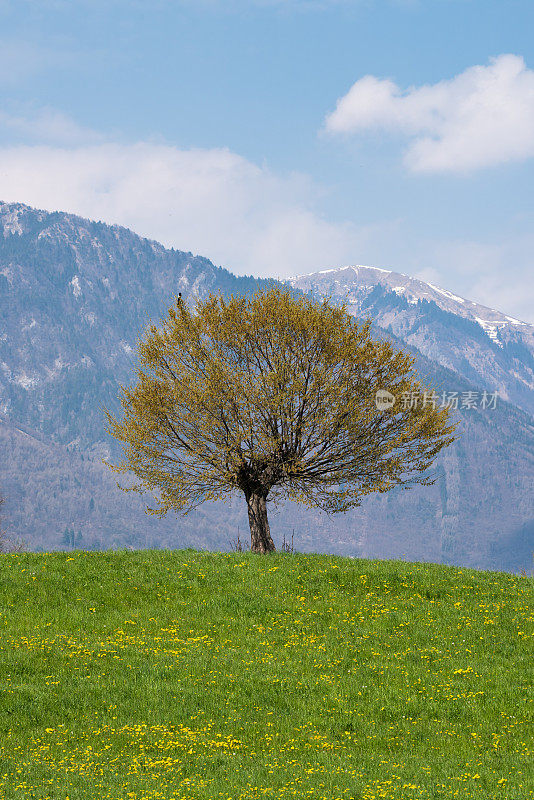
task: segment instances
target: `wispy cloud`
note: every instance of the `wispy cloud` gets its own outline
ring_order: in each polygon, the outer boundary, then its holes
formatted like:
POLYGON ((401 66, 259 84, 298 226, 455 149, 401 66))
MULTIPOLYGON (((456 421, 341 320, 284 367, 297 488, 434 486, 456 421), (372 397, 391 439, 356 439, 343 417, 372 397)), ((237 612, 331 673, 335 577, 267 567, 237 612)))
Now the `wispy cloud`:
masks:
POLYGON ((67 114, 52 108, 45 107, 37 110, 32 110, 15 113, 0 111, 0 139, 4 135, 11 138, 15 135, 19 141, 27 141, 60 145, 73 145, 86 144, 103 141, 104 137, 101 133, 89 128, 81 126, 67 114))
POLYGON ((296 173, 281 177, 225 149, 201 149, 181 150, 173 146, 143 142, 129 145, 110 143, 72 147, 46 146, 20 146, 0 148, 0 200, 17 201, 48 210, 63 210, 111 223, 124 225, 143 235, 160 241, 165 245, 202 254, 238 273, 284 277, 321 268, 325 264, 334 264, 354 261, 377 227, 361 228, 350 222, 329 222, 315 208, 319 191, 307 177, 296 173))
POLYGON ((403 91, 393 81, 368 75, 358 80, 338 102, 335 110, 326 117, 325 131, 332 134, 353 134, 373 129, 401 133, 410 139, 404 160, 407 167, 416 173, 467 172, 508 162, 523 160, 534 156, 534 72, 526 67, 523 57, 508 54, 492 59, 488 66, 472 66, 452 79, 403 91))
MULTIPOLYGON (((534 249, 534 233, 517 233, 503 235, 498 242, 471 240, 442 240, 424 243, 420 249, 429 267, 414 267, 412 273, 415 277, 457 290, 460 295, 475 300, 484 305, 508 313, 521 320, 534 323, 534 287, 532 281, 532 253, 534 249)), ((417 255, 421 266, 421 253, 417 255)))
POLYGON ((227 149, 180 149, 168 144, 149 142, 126 144, 101 140, 101 134, 88 130, 60 112, 47 109, 0 119, 0 128, 28 141, 42 137, 40 143, 0 146, 0 200, 23 202, 38 208, 66 211, 101 221, 123 225, 164 245, 204 255, 235 273, 280 278, 348 264, 363 263, 389 268, 419 277, 524 320, 531 320, 534 297, 530 279, 534 237, 518 233, 493 242, 428 238, 407 232, 402 220, 381 221, 362 227, 350 221, 327 221, 318 208, 326 190, 301 173, 278 174, 227 149), (510 264, 515 278, 510 280, 510 264))

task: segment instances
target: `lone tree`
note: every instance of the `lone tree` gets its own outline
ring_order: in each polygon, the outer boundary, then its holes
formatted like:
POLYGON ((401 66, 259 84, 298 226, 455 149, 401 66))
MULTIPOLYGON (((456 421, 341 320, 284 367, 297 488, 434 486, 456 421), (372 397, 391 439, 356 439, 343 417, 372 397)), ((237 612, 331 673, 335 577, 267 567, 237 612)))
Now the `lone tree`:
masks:
POLYGON ((334 514, 360 505, 363 497, 372 492, 387 492, 396 486, 429 485, 436 481, 424 473, 440 450, 455 440, 448 409, 437 410, 433 391, 416 379, 412 357, 370 336, 371 319, 358 322, 341 307, 315 302, 304 296, 295 299, 289 290, 274 287, 249 299, 211 295, 191 313, 180 297, 170 309, 159 330, 151 324, 137 345, 141 366, 135 388, 121 387, 121 404, 126 415, 120 423, 104 408, 109 424, 107 432, 126 443, 125 458, 117 467, 104 462, 117 473, 133 472, 140 481, 124 491, 159 492, 159 508, 147 508, 148 513, 163 516, 171 509, 187 514, 204 501, 222 499, 236 491, 243 491, 248 509, 252 551, 262 553, 275 550, 268 523, 266 501, 285 497, 334 514), (377 390, 390 391, 396 398, 394 405, 381 411, 377 406, 377 390), (400 402, 405 392, 420 400, 415 403, 400 402))

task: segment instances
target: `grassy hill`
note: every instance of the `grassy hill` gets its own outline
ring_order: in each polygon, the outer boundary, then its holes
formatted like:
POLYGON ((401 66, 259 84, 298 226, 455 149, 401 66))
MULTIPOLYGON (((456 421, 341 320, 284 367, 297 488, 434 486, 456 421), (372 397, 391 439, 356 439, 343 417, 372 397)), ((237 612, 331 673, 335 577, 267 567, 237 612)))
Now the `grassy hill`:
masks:
POLYGON ((532 701, 534 579, 416 562, 354 560, 326 555, 227 553, 138 551, 2 554, 0 567, 0 798, 13 799, 109 800, 239 800, 305 798, 316 800, 425 800, 444 798, 523 800, 534 797, 532 701))

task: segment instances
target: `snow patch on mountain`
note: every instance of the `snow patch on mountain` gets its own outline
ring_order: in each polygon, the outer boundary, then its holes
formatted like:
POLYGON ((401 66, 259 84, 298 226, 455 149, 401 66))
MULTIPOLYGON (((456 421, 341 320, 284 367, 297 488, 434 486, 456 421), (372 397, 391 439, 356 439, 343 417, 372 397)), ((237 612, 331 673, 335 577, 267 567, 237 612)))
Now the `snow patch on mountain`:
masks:
POLYGON ((37 325, 36 320, 32 317, 31 321, 28 325, 23 325, 21 329, 23 333, 33 328, 37 325))
POLYGON ((478 323, 492 340, 493 341, 502 348, 503 345, 499 337, 499 326, 501 327, 507 324, 505 320, 499 323, 488 323, 487 321, 477 317, 474 317, 478 323))
POLYGON ((448 291, 436 286, 429 282, 428 284, 430 287, 444 296, 461 303, 466 303, 465 299, 458 296, 448 291))
POLYGON ((400 286, 395 286, 397 287, 392 287, 392 289, 395 293, 399 295, 404 296, 408 303, 412 304, 413 305, 417 303, 417 300, 412 298, 410 295, 406 295, 406 287, 400 286))
POLYGON ((46 371, 48 379, 53 379, 57 377, 67 365, 59 357, 54 360, 53 369, 44 364, 44 370, 46 371))
MULTIPOLYGON (((332 268, 328 269, 319 271, 315 273, 312 273, 313 275, 324 274, 335 272, 339 272, 347 270, 351 270, 357 274, 360 269, 367 270, 371 270, 388 274, 392 274, 392 271, 376 267, 370 267, 363 265, 349 265, 344 267, 332 268)), ((298 278, 303 278, 310 277, 311 274, 295 275, 287 280, 294 280, 298 278)))
POLYGON ((26 390, 30 389, 37 385, 40 382, 36 379, 30 377, 23 372, 14 378, 14 383, 21 386, 26 390))
POLYGON ((9 235, 22 235, 23 231, 19 218, 20 213, 20 209, 13 209, 6 212, 2 215, 3 233, 5 239, 9 235))
POLYGON ((73 288, 73 293, 76 298, 79 298, 82 292, 80 284, 78 275, 75 275, 70 282, 70 286, 71 284, 73 288))
POLYGON ((522 325, 529 325, 529 323, 523 322, 509 316, 506 316, 506 320, 513 323, 513 324, 522 325))
POLYGON ((13 271, 8 267, 3 268, 5 269, 0 270, 0 275, 2 275, 7 279, 10 286, 13 284, 13 271))

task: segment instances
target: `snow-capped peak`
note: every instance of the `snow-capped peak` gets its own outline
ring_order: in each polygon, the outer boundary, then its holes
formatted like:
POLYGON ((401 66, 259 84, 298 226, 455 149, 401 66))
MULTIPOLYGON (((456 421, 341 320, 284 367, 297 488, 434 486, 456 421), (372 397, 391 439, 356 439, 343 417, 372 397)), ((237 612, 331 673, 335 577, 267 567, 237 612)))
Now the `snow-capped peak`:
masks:
POLYGON ((503 346, 498 333, 504 327, 515 328, 520 325, 523 330, 531 328, 534 338, 534 326, 498 311, 462 297, 450 291, 399 272, 371 266, 354 265, 337 268, 332 268, 290 278, 285 282, 303 290, 313 289, 318 292, 328 294, 355 302, 375 286, 379 285, 402 296, 412 305, 423 300, 432 301, 444 310, 477 322, 491 339, 497 344, 503 346))

